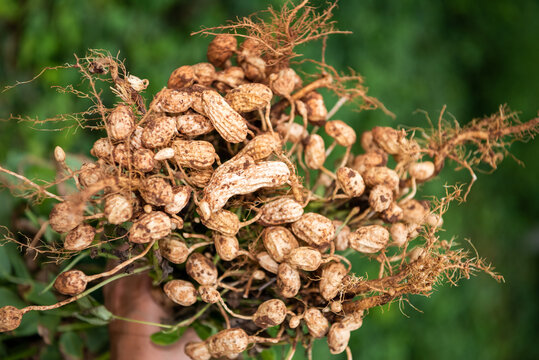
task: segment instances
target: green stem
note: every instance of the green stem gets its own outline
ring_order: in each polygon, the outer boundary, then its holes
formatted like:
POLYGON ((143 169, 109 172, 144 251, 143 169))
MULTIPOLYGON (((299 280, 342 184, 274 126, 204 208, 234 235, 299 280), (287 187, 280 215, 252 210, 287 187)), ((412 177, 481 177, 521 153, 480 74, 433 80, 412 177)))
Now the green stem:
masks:
POLYGON ((88 329, 103 326, 101 325, 96 325, 88 323, 73 323, 71 324, 67 324, 58 326, 57 331, 60 332, 84 330, 88 329))
POLYGON ((112 314, 112 318, 118 320, 141 324, 145 325, 149 325, 168 329, 174 329, 176 326, 157 323, 139 320, 119 316, 112 314))

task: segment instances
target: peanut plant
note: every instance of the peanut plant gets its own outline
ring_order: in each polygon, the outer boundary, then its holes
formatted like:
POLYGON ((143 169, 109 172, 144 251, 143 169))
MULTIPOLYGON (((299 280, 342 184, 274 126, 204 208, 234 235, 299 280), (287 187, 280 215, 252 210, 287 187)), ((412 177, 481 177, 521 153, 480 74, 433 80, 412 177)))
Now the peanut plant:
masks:
POLYGON ((520 123, 515 113, 503 106, 491 116, 474 120, 463 126, 446 119, 444 110, 430 128, 410 130, 379 126, 358 135, 351 125, 335 118, 342 106, 354 106, 361 111, 378 110, 394 115, 367 92, 359 73, 342 74, 324 61, 303 58, 295 49, 306 42, 321 40, 323 55, 327 36, 340 33, 332 19, 333 3, 320 13, 304 1, 298 5, 286 4, 280 11, 274 9, 221 26, 202 30, 198 33, 213 37, 207 49, 207 62, 181 66, 173 71, 165 87, 149 99, 143 94, 149 82, 129 73, 121 60, 102 50, 90 50, 87 55, 64 67, 78 70, 88 89, 65 89, 93 101, 93 107, 76 116, 80 126, 101 130, 104 136, 95 142, 90 153, 96 159, 75 170, 66 165, 66 154, 60 146, 53 150, 60 174, 58 182, 43 184, 1 167, 0 171, 15 177, 20 183, 12 188, 28 199, 50 198, 58 201, 35 238, 24 242, 8 231, 2 242, 14 242, 58 263, 95 249, 111 254, 127 243, 127 257, 110 269, 90 275, 76 268, 59 273, 54 282, 59 301, 52 305, 6 306, 0 309, 0 331, 16 330, 26 312, 52 310, 81 299, 114 279, 150 270, 155 286, 161 286, 165 297, 175 304, 178 317, 160 325, 165 333, 172 333, 207 317, 218 320, 220 331, 185 347, 185 353, 194 360, 237 356, 246 351, 253 355, 274 344, 291 344, 287 359, 291 359, 300 343, 311 353, 313 339, 325 338, 332 354, 346 353, 352 357, 348 343, 351 332, 360 329, 371 308, 405 300, 410 294, 429 295, 436 283, 454 283, 480 270, 502 281, 489 263, 442 236, 443 216, 453 201, 464 201, 476 179, 475 170, 486 167, 493 170, 508 154, 511 142, 530 140, 539 131, 539 118, 520 123), (417 188, 438 176, 446 164, 454 164, 470 173, 470 184, 446 186, 446 196, 428 201, 417 197, 417 188), (356 252, 378 264, 378 272, 367 275, 347 258, 356 252), (104 106, 99 88, 103 82, 118 97, 114 108, 104 106), (53 186, 72 181, 78 190, 64 197, 53 193, 53 186), (327 157, 338 147, 344 151, 337 164, 328 164, 327 157), (53 243, 40 239, 48 226, 59 236, 53 243), (328 91, 339 98, 333 105, 323 98, 328 91), (364 152, 355 155, 351 147, 359 141, 364 152), (313 73, 304 72, 305 63, 318 69, 313 73), (332 140, 327 145, 321 133, 332 140))

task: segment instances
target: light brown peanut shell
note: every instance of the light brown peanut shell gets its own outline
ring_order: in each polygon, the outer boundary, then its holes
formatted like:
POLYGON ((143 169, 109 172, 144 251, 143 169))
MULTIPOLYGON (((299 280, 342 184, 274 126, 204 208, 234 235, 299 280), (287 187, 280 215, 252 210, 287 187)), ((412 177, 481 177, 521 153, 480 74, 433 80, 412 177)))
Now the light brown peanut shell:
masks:
POLYGON ((93 146, 90 152, 95 157, 107 160, 109 159, 112 153, 113 147, 109 138, 101 138, 96 141, 93 146))
POLYGON ((174 159, 179 166, 197 169, 204 169, 211 168, 216 158, 216 153, 212 143, 205 141, 175 139, 172 144, 172 148, 174 149, 175 155, 174 159))
POLYGON ((143 215, 134 222, 129 232, 129 241, 136 243, 147 243, 153 240, 158 240, 170 234, 171 230, 171 222, 169 217, 164 212, 156 211, 143 215))
POLYGON ((410 176, 420 181, 428 180, 433 175, 435 171, 435 167, 433 162, 429 161, 423 162, 411 163, 408 169, 410 176))
POLYGON ((277 286, 280 292, 283 297, 288 298, 296 296, 299 291, 301 287, 301 281, 300 276, 298 271, 288 263, 284 262, 279 265, 277 273, 277 286))
POLYGON ((315 134, 309 136, 306 140, 305 151, 304 149, 305 162, 306 166, 312 169, 319 169, 323 166, 326 159, 325 150, 325 146, 323 138, 319 134, 315 134))
POLYGON ((165 205, 165 212, 172 214, 176 214, 180 212, 189 202, 192 191, 190 187, 186 186, 176 186, 172 188, 173 200, 169 203, 165 205))
POLYGON ((124 196, 120 194, 114 194, 109 196, 105 199, 104 210, 104 214, 110 224, 114 224, 117 225, 125 222, 131 219, 133 212, 133 207, 130 201, 124 196))
POLYGON ((327 109, 324 103, 323 98, 321 94, 315 91, 311 91, 301 99, 305 103, 306 107, 308 116, 308 121, 316 125, 323 125, 327 118, 327 109))
POLYGON ((81 224, 76 227, 68 232, 64 241, 64 249, 72 251, 80 251, 85 249, 90 246, 94 239, 96 232, 95 228, 88 224, 81 224))
POLYGON ((65 201, 55 205, 52 209, 49 215, 49 223, 52 229, 60 233, 68 232, 83 222, 83 215, 82 208, 76 205, 69 201, 65 201))
POLYGON ((224 98, 215 91, 211 90, 202 92, 202 101, 204 113, 210 120, 218 133, 227 141, 231 143, 238 143, 244 141, 247 135, 247 127, 246 120, 240 115, 228 104, 224 98))
POLYGON ((181 280, 171 280, 166 283, 164 287, 164 291, 168 298, 174 302, 180 305, 185 306, 190 306, 197 302, 197 293, 195 288, 193 284, 187 281, 181 280))
POLYGON ((174 200, 174 194, 171 186, 168 181, 163 178, 159 176, 154 176, 149 178, 145 179, 140 190, 141 195, 145 202, 152 205, 157 206, 164 206, 170 203, 174 200))
POLYGON ((181 240, 170 237, 166 237, 159 240, 159 250, 162 256, 171 262, 175 264, 181 264, 185 262, 189 254, 189 250, 186 244, 181 240))
POLYGON ((194 71, 192 67, 188 65, 184 65, 174 70, 171 74, 168 81, 167 86, 169 89, 180 90, 184 88, 192 85, 196 79, 194 71))
POLYGON ((325 336, 329 329, 329 322, 324 316, 321 311, 315 308, 310 308, 305 311, 304 316, 304 320, 307 327, 311 336, 315 338, 321 338, 325 336))
MULTIPOLYGON (((348 235, 349 235, 351 231, 349 226, 345 225, 337 235, 334 240, 335 245, 335 249, 338 251, 343 251, 347 249, 348 249, 349 245, 348 240, 348 235)), ((343 223, 342 221, 334 220, 331 222, 333 223, 335 228, 335 232, 337 232, 337 230, 343 223)))
POLYGON ((331 220, 317 213, 305 213, 299 220, 293 223, 291 227, 293 232, 296 236, 310 245, 320 248, 327 246, 333 239, 335 233, 335 229, 331 220))
POLYGON ((214 232, 212 238, 213 238, 217 254, 218 253, 222 260, 226 261, 230 261, 236 258, 240 249, 238 239, 234 236, 227 236, 222 234, 218 232, 214 232))
POLYGON ((247 155, 253 158, 254 161, 259 161, 265 159, 274 153, 277 153, 282 147, 282 142, 280 137, 278 133, 264 133, 255 137, 250 141, 247 144, 242 150, 235 155, 235 158, 238 158, 247 155))
POLYGON ((214 130, 214 128, 210 120, 206 117, 199 114, 194 113, 190 114, 187 114, 176 117, 176 122, 177 130, 188 137, 194 137, 202 135, 209 133, 214 130))
POLYGON ((356 134, 353 128, 348 125, 340 120, 327 121, 325 125, 325 130, 328 135, 334 139, 340 145, 345 147, 349 147, 356 143, 356 134))
POLYGON ((387 164, 388 157, 384 152, 380 151, 371 151, 364 154, 361 154, 355 157, 353 163, 352 168, 359 172, 360 174, 364 174, 366 170, 372 167, 383 166, 387 164))
POLYGON ((265 226, 272 225, 277 225, 294 222, 300 219, 304 212, 302 205, 293 199, 288 197, 285 197, 266 203, 260 208, 261 216, 258 222, 265 226))
POLYGON ((193 253, 188 257, 186 264, 186 270, 188 275, 201 285, 212 285, 216 284, 217 280, 218 273, 217 269, 210 259, 199 253, 193 253))
POLYGON ((287 309, 285 304, 282 300, 276 299, 272 299, 266 301, 259 305, 258 309, 253 316, 253 321, 258 327, 262 328, 266 328, 275 326, 283 323, 286 317, 287 309))
POLYGON ((24 313, 20 310, 12 306, 4 306, 0 308, 0 332, 6 332, 14 330, 19 327, 24 313))
POLYGON ((348 271, 345 266, 341 263, 334 262, 330 262, 324 266, 319 284, 319 288, 321 296, 327 301, 333 300, 339 293, 342 287, 342 282, 348 271))
POLYGON ((190 342, 188 343, 187 343, 184 349, 185 354, 191 359, 194 360, 209 360, 212 358, 207 345, 206 342, 190 342))
POLYGON ((107 119, 107 125, 108 135, 114 140, 124 140, 130 135, 133 130, 135 126, 135 116, 132 110, 129 106, 125 105, 118 105, 109 115, 107 119))
POLYGON ((292 249, 289 253, 286 258, 286 262, 292 266, 298 269, 305 271, 313 271, 317 270, 320 266, 322 262, 322 256, 319 250, 312 247, 304 246, 292 249))
POLYGON ((148 149, 142 148, 133 152, 132 157, 132 166, 137 170, 143 172, 148 172, 153 170, 156 164, 154 157, 154 152, 148 149))
POLYGON ((217 358, 234 356, 246 350, 249 344, 249 338, 247 334, 243 329, 237 328, 232 328, 223 330, 214 335, 209 337, 206 341, 211 356, 217 358))
POLYGON ((277 262, 282 262, 291 251, 299 246, 299 245, 293 234, 286 228, 281 226, 273 226, 268 228, 264 231, 263 240, 264 246, 273 259, 277 262))
POLYGON ((370 225, 361 227, 349 234, 349 241, 350 247, 359 252, 364 253, 375 253, 383 249, 387 244, 389 240, 389 234, 388 230, 384 227, 380 225, 370 225))
POLYGON ((78 270, 70 270, 62 273, 57 277, 54 283, 54 288, 62 294, 67 295, 74 296, 79 294, 83 292, 86 288, 87 284, 87 280, 86 276, 82 271, 78 270))
POLYGON ((363 175, 363 179, 368 187, 373 187, 377 185, 385 185, 393 191, 397 191, 399 187, 399 177, 397 173, 393 170, 386 167, 373 167, 368 169, 367 169, 363 175))
POLYGON ((232 196, 252 193, 257 190, 264 187, 277 187, 282 185, 290 178, 290 171, 288 167, 285 163, 278 161, 265 161, 257 163, 249 156, 244 156, 238 159, 233 159, 220 166, 214 173, 210 182, 204 190, 202 199, 199 204, 202 214, 206 218, 216 211, 224 207, 226 203, 232 196))
POLYGON ((365 190, 365 183, 360 173, 355 170, 351 168, 345 167, 341 167, 336 171, 337 180, 339 185, 343 190, 345 194, 351 197, 358 197, 362 195, 365 190))
POLYGON ((228 34, 220 34, 215 36, 208 46, 207 55, 208 61, 217 67, 222 67, 232 56, 236 50, 237 46, 237 41, 235 36, 228 34))
POLYGON ((212 230, 218 231, 224 235, 231 236, 235 236, 239 230, 240 226, 240 223, 237 215, 227 210, 220 210, 212 214, 208 219, 201 218, 203 225, 212 230))
POLYGON ((193 95, 193 92, 188 89, 184 90, 177 90, 164 88, 156 94, 150 105, 151 110, 158 113, 162 112, 173 113, 182 113, 186 111, 190 108, 193 103, 195 95, 193 95))
POLYGON ((241 113, 249 112, 264 108, 270 104, 273 95, 271 89, 263 84, 255 83, 250 83, 241 85, 231 90, 226 94, 225 99, 236 112, 241 113))
POLYGON ((369 196, 369 204, 373 210, 377 212, 381 212, 388 209, 391 205, 393 200, 393 193, 391 189, 384 185, 375 185, 371 190, 369 196))
POLYGON ((81 166, 79 176, 79 180, 80 184, 84 187, 88 187, 96 183, 103 178, 103 173, 99 165, 95 163, 86 163, 81 166))
POLYGON ((260 266, 261 267, 268 272, 276 274, 278 271, 279 264, 272 258, 268 252, 264 251, 257 253, 256 258, 260 266))
POLYGON ((152 149, 159 147, 167 146, 176 133, 176 121, 174 117, 164 116, 159 116, 149 120, 141 135, 141 139, 143 146, 147 148, 152 149))
POLYGON ((346 329, 342 323, 337 322, 332 324, 327 337, 327 340, 331 354, 339 354, 345 351, 349 341, 350 337, 350 331, 346 329))

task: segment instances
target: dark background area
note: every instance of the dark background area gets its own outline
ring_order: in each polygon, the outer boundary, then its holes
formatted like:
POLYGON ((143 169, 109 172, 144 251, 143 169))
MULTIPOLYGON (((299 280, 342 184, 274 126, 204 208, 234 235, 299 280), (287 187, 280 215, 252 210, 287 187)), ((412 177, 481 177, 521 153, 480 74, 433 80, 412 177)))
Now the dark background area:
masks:
MULTIPOLYGON (((335 35, 328 40, 327 62, 342 70, 351 67, 364 76, 371 95, 382 101, 397 117, 394 121, 381 111, 356 112, 347 107, 337 115, 343 120, 352 123, 358 132, 379 125, 427 127, 423 110, 436 120, 443 105, 461 123, 496 112, 500 104, 506 104, 525 120, 535 117, 539 108, 539 2, 532 0, 512 1, 498 0, 408 1, 341 0, 335 14, 339 29, 353 31, 352 35, 335 35)), ((410 301, 421 313, 403 302, 403 314, 396 305, 371 312, 360 330, 354 332, 350 342, 355 359, 538 359, 539 287, 539 141, 513 144, 511 151, 525 166, 507 158, 493 175, 480 174, 466 204, 452 206, 445 218, 446 237, 458 236, 460 242, 471 239, 481 256, 487 258, 506 279, 501 285, 484 274, 460 283, 459 287, 439 286, 430 298, 411 297, 410 301)), ((188 35, 202 26, 214 26, 267 7, 268 1, 256 0, 249 1, 99 0, 89 1, 1 0, 0 7, 0 87, 30 79, 44 67, 72 62, 74 53, 82 55, 90 48, 105 49, 124 58, 129 72, 151 82, 146 94, 151 95, 165 85, 170 72, 181 65, 204 61, 209 38, 188 35)), ((99 134, 88 130, 36 131, 28 122, 0 121, 0 165, 34 178, 54 179, 52 153, 56 144, 73 154, 86 154, 99 134)), ((13 335, 0 334, 0 359, 59 358, 61 352, 75 358, 82 355, 107 359, 107 337, 103 327, 82 330, 72 326, 55 327, 58 333, 49 347, 32 349, 28 344, 38 343, 37 324, 57 323, 58 319, 36 315, 13 335)), ((41 119, 58 114, 84 110, 90 104, 72 96, 57 93, 51 86, 80 82, 74 70, 47 71, 36 81, 0 94, 0 119, 7 119, 15 113, 41 119)), ((0 305, 36 301, 33 295, 20 298, 20 279, 26 276, 14 249, 0 249, 0 305)), ((50 204, 45 203, 29 212, 26 204, 5 190, 0 193, 0 224, 15 230, 20 218, 32 215, 45 218, 50 204)), ((441 194, 445 183, 467 182, 467 173, 444 170, 441 177, 421 190, 426 195, 441 194)), ((305 55, 320 59, 319 43, 301 49, 305 55)), ((324 340, 315 346, 315 358, 326 358, 329 354, 324 340)), ((53 130, 66 125, 50 124, 40 129, 53 130)), ((314 1, 315 5, 326 6, 324 2, 314 1)), ((271 1, 278 8, 281 1, 271 1)))

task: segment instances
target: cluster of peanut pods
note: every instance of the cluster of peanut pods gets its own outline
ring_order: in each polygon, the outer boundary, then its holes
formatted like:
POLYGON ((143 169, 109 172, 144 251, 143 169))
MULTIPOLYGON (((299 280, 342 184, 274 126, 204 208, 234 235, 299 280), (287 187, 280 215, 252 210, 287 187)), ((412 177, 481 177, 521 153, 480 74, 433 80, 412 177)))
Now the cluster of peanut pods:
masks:
MULTIPOLYGON (((357 251, 376 260, 389 246, 402 247, 415 237, 423 224, 440 225, 441 219, 430 212, 428 203, 414 199, 415 185, 437 175, 435 164, 420 159, 419 145, 404 132, 386 127, 377 127, 362 134, 359 140, 365 153, 352 154, 357 132, 343 121, 330 119, 335 111, 329 111, 319 90, 333 81, 326 73, 305 84, 292 68, 265 63, 261 44, 249 37, 239 44, 235 35, 218 35, 210 43, 207 54, 208 62, 182 66, 172 73, 166 87, 155 95, 146 112, 131 104, 121 103, 105 115, 106 136, 96 141, 90 153, 97 159, 74 172, 79 192, 56 204, 50 214, 50 227, 62 235, 64 251, 76 252, 104 244, 131 243, 134 250, 141 248, 140 253, 107 272, 90 276, 79 270, 70 270, 58 275, 54 288, 63 295, 76 296, 84 292, 89 282, 118 272, 129 264, 142 262, 152 246, 175 268, 164 282, 163 293, 178 306, 200 309, 201 303, 214 304, 215 316, 222 318, 225 329, 203 341, 186 345, 185 351, 194 360, 224 357, 235 358, 252 344, 301 341, 307 344, 313 339, 326 337, 331 353, 338 354, 347 349, 350 332, 361 327, 364 311, 345 312, 343 304, 354 300, 345 287, 352 268, 343 251, 357 251), (257 305, 230 306, 226 303, 229 295, 239 293, 241 298, 259 301, 257 305), (325 167, 328 155, 340 146, 344 155, 332 171, 325 167), (127 230, 116 238, 105 237, 103 227, 113 225, 127 230), (257 336, 259 332, 270 327, 279 327, 277 337, 257 336), (388 156, 394 156, 395 168, 387 168, 388 156), (230 327, 229 317, 236 319, 237 327, 230 327)), ((14 307, 4 307, 0 312, 4 332, 17 326, 21 316, 14 307)), ((128 82, 134 91, 143 91, 148 83, 130 75, 128 82)), ((54 153, 57 161, 65 166, 65 153, 59 147, 54 153)), ((410 251, 408 261, 419 255, 410 251)))

